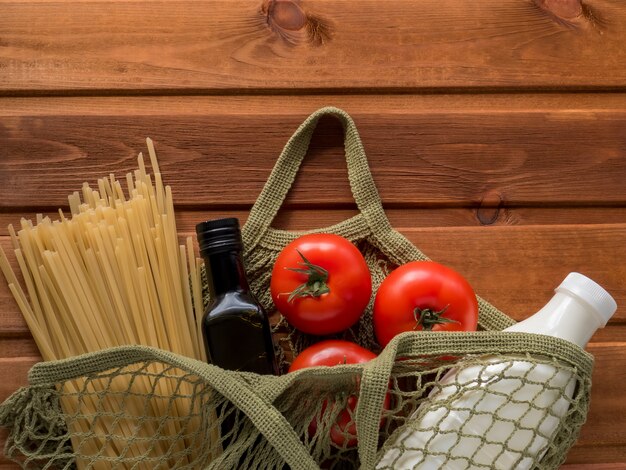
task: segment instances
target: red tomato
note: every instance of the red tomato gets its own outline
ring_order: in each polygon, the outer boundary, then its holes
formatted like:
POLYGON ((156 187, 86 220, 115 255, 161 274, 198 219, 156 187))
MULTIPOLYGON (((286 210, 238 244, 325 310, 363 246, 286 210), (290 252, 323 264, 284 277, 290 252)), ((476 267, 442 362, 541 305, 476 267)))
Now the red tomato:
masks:
MULTIPOLYGON (((334 366, 344 364, 354 364, 367 362, 377 357, 374 353, 354 343, 341 340, 325 340, 311 346, 302 351, 291 364, 289 372, 308 367, 323 366, 334 366)), ((350 396, 347 401, 347 408, 340 412, 335 423, 331 428, 331 440, 338 446, 353 447, 357 445, 356 428, 354 417, 358 400, 356 396, 350 396)), ((317 420, 315 419, 310 423, 308 431, 310 435, 314 435, 317 430, 317 420)), ((390 409, 390 398, 389 394, 385 397, 384 409, 390 409)), ((323 415, 328 405, 324 401, 321 411, 323 415)))
POLYGON ((385 279, 378 290, 374 303, 373 320, 375 334, 379 343, 384 347, 397 334, 408 331, 419 330, 476 331, 478 316, 478 305, 476 296, 470 284, 457 272, 436 262, 428 261, 417 261, 405 264, 392 271, 385 279))
POLYGON ((370 300, 372 285, 370 273, 363 256, 353 244, 344 238, 333 234, 308 234, 295 240, 285 247, 278 257, 273 268, 270 288, 274 304, 292 326, 306 333, 321 335, 336 333, 345 330, 356 323, 370 300))
POLYGON ((332 366, 344 364, 355 364, 368 362, 377 357, 374 353, 354 343, 343 340, 324 340, 313 345, 303 350, 293 361, 289 369, 289 372, 305 368, 319 366, 332 366))

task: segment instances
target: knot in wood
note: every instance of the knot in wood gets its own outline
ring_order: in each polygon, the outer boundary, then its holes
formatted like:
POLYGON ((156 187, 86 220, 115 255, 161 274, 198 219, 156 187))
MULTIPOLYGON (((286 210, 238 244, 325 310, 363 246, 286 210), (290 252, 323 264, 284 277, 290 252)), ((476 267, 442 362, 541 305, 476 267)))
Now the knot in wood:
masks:
POLYGON ((537 5, 542 9, 547 11, 556 17, 563 20, 573 20, 583 15, 584 12, 582 0, 534 0, 537 5))
POLYGON ((263 12, 267 15, 268 23, 273 24, 273 26, 286 30, 293 31, 298 31, 305 27, 307 23, 307 16, 303 9, 293 0, 266 0, 263 6, 263 12))
POLYGON ((476 212, 476 216, 481 225, 493 225, 498 219, 500 214, 500 210, 503 206, 503 197, 498 191, 488 191, 482 198, 476 212))
POLYGON ((322 45, 331 38, 331 22, 324 18, 309 11, 305 11, 300 5, 299 0, 264 0, 261 11, 265 18, 266 23, 270 30, 276 34, 288 44, 293 45, 307 44, 322 45))

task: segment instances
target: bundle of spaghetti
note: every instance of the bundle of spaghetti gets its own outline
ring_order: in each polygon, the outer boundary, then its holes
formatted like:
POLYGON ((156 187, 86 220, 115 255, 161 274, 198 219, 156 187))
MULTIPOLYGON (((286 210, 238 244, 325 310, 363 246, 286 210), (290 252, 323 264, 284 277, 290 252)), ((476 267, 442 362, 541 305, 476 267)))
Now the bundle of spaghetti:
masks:
MULTIPOLYGON (((19 232, 9 225, 14 254, 22 275, 21 283, 0 247, 0 266, 44 360, 55 360, 116 346, 140 344, 159 348, 197 359, 206 360, 201 340, 200 323, 203 307, 199 260, 195 256, 191 237, 179 245, 171 188, 163 183, 152 141, 147 139, 153 175, 147 173, 142 153, 138 157, 138 169, 126 175, 127 195, 113 174, 98 180, 98 188, 94 189, 84 182, 81 193, 75 192, 68 197, 72 217, 66 217, 60 208, 58 221, 38 215, 36 223, 22 219, 19 232)), ((169 465, 183 465, 194 458, 182 439, 171 442, 165 439, 147 444, 157 432, 163 433, 158 418, 165 414, 184 415, 189 412, 189 398, 193 391, 188 383, 173 385, 166 380, 150 380, 163 372, 158 364, 149 364, 149 376, 125 376, 112 380, 73 381, 64 384, 62 404, 67 416, 77 416, 76 407, 86 408, 80 415, 91 417, 104 406, 115 410, 124 405, 126 412, 137 417, 147 414, 157 419, 142 419, 137 427, 131 421, 104 416, 90 423, 87 418, 70 420, 72 444, 81 446, 81 454, 115 457, 121 453, 138 459, 134 468, 154 468, 154 464, 146 463, 146 455, 165 455, 175 445, 183 459, 169 465), (98 394, 98 390, 128 392, 131 379, 134 394, 121 405, 116 393, 98 394), (129 438, 125 441, 111 439, 111 427, 129 438), (136 390, 144 390, 151 395, 148 408, 136 390), (78 442, 76 436, 86 436, 85 442, 78 442)), ((178 426, 190 426, 190 421, 172 419, 165 421, 168 436, 188 435, 178 426)), ((86 461, 91 469, 101 466, 86 461)))

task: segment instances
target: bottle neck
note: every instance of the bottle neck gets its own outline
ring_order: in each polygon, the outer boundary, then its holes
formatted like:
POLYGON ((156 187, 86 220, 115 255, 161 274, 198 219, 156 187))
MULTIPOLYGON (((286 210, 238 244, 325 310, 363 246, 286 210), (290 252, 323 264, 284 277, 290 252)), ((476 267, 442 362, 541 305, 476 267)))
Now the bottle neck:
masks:
POLYGON ((249 287, 245 272, 242 254, 241 251, 231 250, 211 254, 201 253, 205 263, 209 290, 212 298, 215 298, 228 292, 245 292, 249 291, 249 287))
POLYGON ((513 331, 535 333, 558 337, 576 344, 584 348, 595 331, 601 326, 596 314, 586 302, 576 296, 563 292, 557 292, 547 304, 533 316, 506 329, 505 331, 513 331))

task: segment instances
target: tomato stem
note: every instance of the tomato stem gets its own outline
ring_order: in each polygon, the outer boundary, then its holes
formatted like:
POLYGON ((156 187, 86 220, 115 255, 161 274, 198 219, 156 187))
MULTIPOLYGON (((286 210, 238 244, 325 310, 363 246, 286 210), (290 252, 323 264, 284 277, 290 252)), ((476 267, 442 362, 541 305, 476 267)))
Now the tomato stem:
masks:
POLYGON ((328 271, 320 266, 313 264, 298 250, 296 250, 302 259, 303 261, 298 264, 304 267, 300 268, 294 268, 286 267, 285 269, 308 276, 307 282, 303 283, 290 293, 288 300, 290 302, 297 298, 309 296, 314 297, 319 297, 324 294, 330 292, 327 282, 329 275, 328 271))
POLYGON ((458 321, 448 318, 442 317, 449 307, 447 304, 442 310, 438 311, 428 308, 423 309, 419 307, 414 309, 414 318, 416 322, 414 329, 418 329, 420 325, 424 331, 432 331, 433 326, 437 324, 454 323, 459 323, 458 321))

